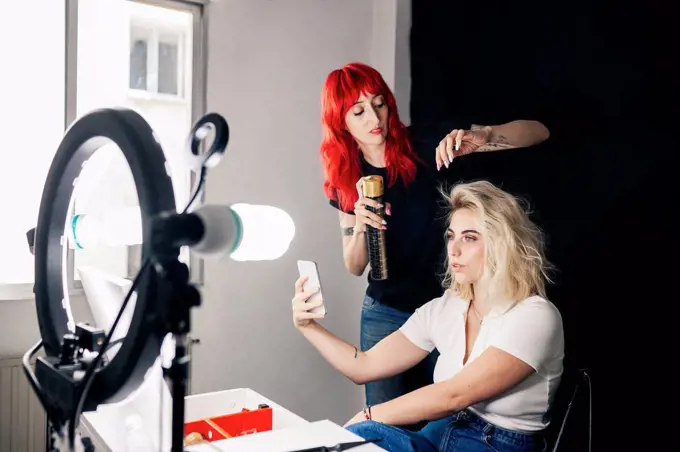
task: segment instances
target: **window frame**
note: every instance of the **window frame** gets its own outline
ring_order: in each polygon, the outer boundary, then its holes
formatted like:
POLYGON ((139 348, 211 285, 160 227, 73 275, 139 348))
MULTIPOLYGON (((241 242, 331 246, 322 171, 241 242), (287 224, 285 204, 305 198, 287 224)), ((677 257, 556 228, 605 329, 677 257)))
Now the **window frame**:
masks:
MULTIPOLYGON (((192 50, 191 117, 192 125, 206 113, 207 85, 207 20, 206 7, 211 0, 124 0, 138 3, 190 12, 193 18, 192 29, 192 50)), ((63 128, 65 132, 77 117, 78 11, 79 0, 65 0, 66 15, 64 56, 66 64, 65 84, 64 119, 63 128)), ((34 283, 0 283, 0 302, 7 301, 34 300, 34 283)), ((74 250, 68 249, 66 254, 66 278, 69 297, 83 294, 82 283, 74 278, 75 268, 74 250)), ((191 282, 197 285, 202 285, 204 281, 203 261, 189 250, 189 265, 191 282)), ((138 265, 138 256, 131 251, 128 255, 128 274, 133 276, 138 265)), ((197 179, 195 174, 191 173, 190 180, 192 189, 197 179)), ((158 93, 149 93, 165 97, 175 98, 179 96, 158 93)), ((197 201, 204 201, 205 189, 197 201)))
POLYGON ((170 102, 174 101, 183 102, 186 98, 187 93, 186 86, 187 51, 186 46, 186 34, 178 31, 171 26, 166 26, 146 20, 134 20, 131 24, 131 34, 137 39, 145 41, 147 46, 146 67, 147 85, 145 89, 132 88, 128 84, 128 96, 137 99, 150 99, 170 102), (175 67, 177 94, 160 92, 160 44, 169 42, 168 37, 172 37, 172 42, 177 48, 177 61, 175 67), (149 77, 153 72, 157 74, 157 78, 149 77))

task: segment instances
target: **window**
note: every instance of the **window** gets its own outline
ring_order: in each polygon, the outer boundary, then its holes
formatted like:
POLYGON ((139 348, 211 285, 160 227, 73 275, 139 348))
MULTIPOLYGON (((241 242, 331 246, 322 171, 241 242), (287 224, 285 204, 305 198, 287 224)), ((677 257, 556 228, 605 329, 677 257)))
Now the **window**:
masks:
MULTIPOLYGON (((192 124, 204 111, 201 80, 203 74, 193 74, 192 67, 203 67, 196 62, 202 55, 202 8, 195 4, 170 0, 139 1, 131 0, 77 0, 36 0, 36 2, 11 2, 4 6, 0 21, 0 54, 11 71, 0 71, 0 83, 9 97, 2 100, 6 110, 14 112, 0 122, 4 144, 0 151, 0 191, 16 195, 4 197, 6 212, 12 212, 12 220, 0 222, 0 244, 3 250, 0 266, 0 299, 32 297, 33 258, 28 249, 26 232, 36 225, 43 185, 52 159, 67 126, 80 116, 101 107, 128 107, 141 113, 156 132, 166 155, 178 206, 183 207, 189 197, 192 179, 183 162, 186 138, 192 124), (42 30, 40 34, 26 34, 15 17, 34 17, 32 27, 42 30), (17 295, 17 284, 23 284, 22 296, 17 295), (17 36, 25 36, 17 46, 17 36), (33 14, 37 7, 42 15, 33 14)), ((130 171, 119 149, 111 145, 97 151, 84 168, 74 193, 74 213, 94 215, 121 208, 138 206, 138 200, 130 171)), ((112 246, 93 249, 74 249, 70 250, 69 271, 76 281, 79 277, 77 268, 82 265, 92 265, 118 276, 127 277, 136 272, 139 250, 134 247, 112 246)))
MULTIPOLYGON (((96 108, 112 106, 125 106, 140 112, 155 130, 165 151, 172 175, 178 207, 183 206, 191 189, 189 175, 184 166, 185 141, 192 124, 191 81, 191 66, 187 64, 193 37, 193 14, 189 11, 172 9, 124 0, 105 2, 98 0, 79 0, 79 8, 77 96, 78 101, 77 116, 82 115, 96 108)), ((138 200, 130 171, 120 149, 106 149, 107 157, 100 162, 93 158, 93 168, 87 167, 90 177, 81 177, 77 187, 79 193, 75 200, 75 214, 103 215, 107 212, 137 206, 138 200)), ((101 246, 75 250, 75 279, 79 278, 78 267, 85 265, 94 266, 117 276, 126 277, 136 273, 140 257, 131 246, 101 246)))
POLYGON ((147 90, 148 82, 147 83, 148 71, 148 39, 142 38, 137 38, 133 36, 130 53, 130 76, 129 85, 130 89, 147 90))
POLYGON ((187 24, 177 24, 174 29, 164 31, 152 25, 138 25, 133 22, 131 30, 130 43, 130 59, 129 86, 130 90, 145 91, 151 94, 157 94, 184 97, 184 89, 182 85, 185 67, 183 59, 186 40, 187 24))
POLYGON ((0 121, 0 134, 2 141, 0 148, 0 192, 2 196, 3 219, 0 223, 0 284, 24 284, 30 291, 34 276, 33 257, 28 248, 26 232, 36 226, 43 186, 54 154, 62 138, 65 124, 65 0, 37 0, 29 2, 16 1, 3 3, 0 15, 0 85, 2 93, 2 117, 0 121), (26 30, 27 22, 16 19, 31 16, 30 29, 40 33, 26 30), (34 14, 37 9, 42 14, 34 14))

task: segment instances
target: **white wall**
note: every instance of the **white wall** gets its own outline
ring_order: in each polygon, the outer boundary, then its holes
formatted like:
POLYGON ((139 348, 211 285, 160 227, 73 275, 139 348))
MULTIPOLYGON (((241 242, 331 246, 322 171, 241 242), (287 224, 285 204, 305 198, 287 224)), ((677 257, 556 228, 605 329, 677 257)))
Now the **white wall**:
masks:
POLYGON ((410 113, 409 109, 410 103, 410 50, 411 0, 389 0, 383 1, 373 0, 373 43, 371 49, 370 63, 380 71, 386 81, 393 90, 398 105, 400 117, 405 124, 410 125, 410 113))
MULTIPOLYGON (((350 276, 342 264, 340 233, 336 213, 327 203, 322 192, 322 173, 317 150, 320 141, 319 102, 320 87, 329 71, 355 59, 375 65, 395 90, 403 120, 408 123, 409 76, 408 65, 408 36, 410 0, 297 0, 293 2, 266 0, 214 0, 209 6, 208 110, 225 114, 231 129, 231 139, 224 162, 208 174, 207 203, 249 202, 276 205, 289 212, 296 222, 297 234, 288 253, 280 260, 262 263, 206 262, 203 305, 193 311, 193 332, 203 342, 194 349, 192 384, 194 393, 241 387, 253 388, 310 420, 328 418, 341 424, 363 407, 363 388, 355 386, 331 368, 293 328, 290 307, 298 258, 318 261, 330 316, 323 323, 332 331, 355 344, 359 342, 360 307, 366 279, 350 276)), ((0 357, 19 357, 39 338, 33 300, 0 301, 0 357)), ((76 320, 85 320, 86 310, 75 307, 76 320)))
MULTIPOLYGON (((391 85, 396 77, 401 83, 401 111, 408 113, 408 87, 401 74, 397 77, 395 20, 399 2, 390 0, 346 0, 342 1, 296 0, 293 7, 290 2, 263 0, 217 0, 210 5, 208 80, 208 108, 226 115, 232 133, 225 160, 208 175, 207 198, 208 203, 248 202, 277 205, 290 213, 296 222, 297 234, 289 252, 279 260, 261 263, 207 262, 203 306, 194 312, 194 331, 203 343, 194 348, 192 386, 195 393, 235 387, 251 387, 310 420, 327 418, 342 423, 361 409, 364 403, 363 388, 352 384, 327 364, 293 327, 290 304, 297 275, 296 259, 309 259, 318 261, 329 313, 324 325, 338 335, 358 345, 360 310, 366 279, 350 276, 343 266, 340 231, 336 211, 328 205, 322 191, 322 177, 318 149, 321 137, 319 100, 321 87, 328 72, 356 59, 377 66, 391 85)), ((409 35, 400 30, 401 40, 409 35)))
MULTIPOLYGON (((37 321, 34 300, 0 300, 0 359, 20 357, 40 339, 40 334, 37 321)), ((77 322, 92 322, 91 312, 83 295, 76 295, 70 298, 73 315, 77 322)))

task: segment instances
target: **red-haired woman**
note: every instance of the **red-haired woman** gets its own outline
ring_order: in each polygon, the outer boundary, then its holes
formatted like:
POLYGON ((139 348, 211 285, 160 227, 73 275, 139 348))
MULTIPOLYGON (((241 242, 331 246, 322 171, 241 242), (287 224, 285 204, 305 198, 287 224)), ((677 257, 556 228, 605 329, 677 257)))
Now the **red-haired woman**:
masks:
MULTIPOLYGON (((353 275, 362 276, 368 264, 366 234, 367 226, 386 230, 388 280, 374 280, 369 272, 367 289, 361 313, 361 349, 366 351, 400 327, 418 307, 443 294, 440 276, 444 272, 446 219, 439 208, 440 184, 453 177, 448 171, 453 159, 469 153, 508 149, 535 145, 547 139, 550 134, 545 126, 537 121, 519 120, 496 126, 448 123, 406 127, 400 120, 394 95, 376 69, 361 63, 350 63, 328 75, 321 92, 323 139, 320 149, 325 176, 324 191, 332 206, 338 209, 342 235, 344 263, 353 275), (379 174, 385 181, 385 201, 388 215, 385 224, 365 207, 377 205, 375 201, 362 196, 360 177, 379 174)), ((431 383, 437 351, 417 366, 397 376, 366 384, 366 405, 380 404, 431 383)))

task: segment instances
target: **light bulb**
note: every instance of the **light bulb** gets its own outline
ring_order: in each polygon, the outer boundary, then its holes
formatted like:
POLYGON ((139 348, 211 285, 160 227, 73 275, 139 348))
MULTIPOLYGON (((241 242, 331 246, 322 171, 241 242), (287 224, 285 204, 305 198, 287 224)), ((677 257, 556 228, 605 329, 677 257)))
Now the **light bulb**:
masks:
POLYGON ((230 205, 231 210, 237 214, 242 224, 241 231, 242 235, 236 249, 230 255, 231 259, 238 261, 273 260, 280 258, 288 249, 295 234, 295 226, 291 217, 283 210, 275 207, 263 205, 254 205, 241 203, 230 205))
POLYGON ((103 213, 83 214, 75 215, 71 221, 70 246, 85 249, 98 246, 125 246, 141 244, 143 240, 142 234, 141 213, 139 206, 120 208, 108 210, 103 213))
MULTIPOLYGON (((210 258, 219 258, 228 255, 232 260, 241 261, 273 260, 280 258, 288 249, 295 235, 295 226, 291 217, 282 209, 270 206, 240 203, 229 206, 205 205, 186 215, 194 216, 200 220, 203 228, 202 238, 191 247, 198 256, 210 258)), ((100 214, 85 214, 73 216, 71 232, 71 247, 86 248, 98 246, 128 246, 142 243, 141 213, 139 206, 131 208, 116 209, 100 214)))

